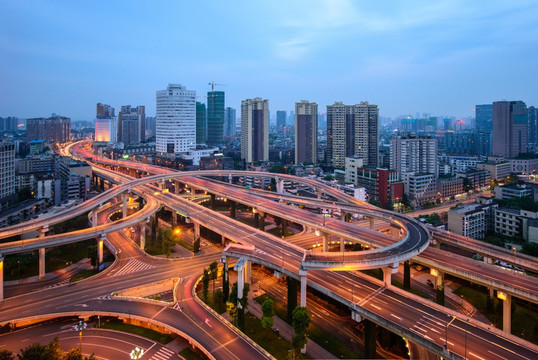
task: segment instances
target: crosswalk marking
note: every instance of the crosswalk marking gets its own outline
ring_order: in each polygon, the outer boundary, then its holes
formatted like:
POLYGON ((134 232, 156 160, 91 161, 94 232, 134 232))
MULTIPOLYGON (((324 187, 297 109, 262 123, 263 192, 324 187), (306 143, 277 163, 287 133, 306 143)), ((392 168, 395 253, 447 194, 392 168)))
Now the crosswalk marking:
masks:
POLYGON ((46 287, 44 288, 47 289, 53 288, 65 285, 69 283, 69 278, 67 279, 65 279, 59 282, 46 287))
POLYGON ((153 265, 147 264, 135 259, 130 259, 124 267, 119 270, 119 271, 112 275, 110 276, 118 276, 132 273, 150 269, 156 267, 153 265))
POLYGON ((161 349, 150 358, 150 360, 165 360, 169 359, 173 354, 174 356, 174 352, 164 347, 161 348, 161 349))

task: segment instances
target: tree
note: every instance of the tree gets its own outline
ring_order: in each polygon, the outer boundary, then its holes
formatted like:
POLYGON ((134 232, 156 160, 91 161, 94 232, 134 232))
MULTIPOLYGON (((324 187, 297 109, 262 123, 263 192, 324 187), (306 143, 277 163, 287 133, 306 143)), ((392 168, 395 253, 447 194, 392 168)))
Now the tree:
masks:
POLYGON ((32 199, 33 197, 33 195, 31 189, 28 187, 22 187, 17 193, 17 198, 18 202, 21 202, 28 199, 32 199))
POLYGON ((13 354, 11 351, 7 350, 0 350, 0 360, 12 360, 14 359, 13 354))
POLYGON ((262 327, 266 329, 271 328, 274 324, 274 318, 273 301, 270 299, 268 299, 263 302, 261 307, 263 315, 262 316, 261 323, 262 321, 262 327))
POLYGON ((42 358, 44 360, 55 360, 62 359, 64 354, 63 350, 61 348, 59 341, 59 337, 57 336, 48 344, 44 346, 44 350, 42 358))
POLYGON ((298 306, 293 310, 292 317, 292 325, 295 331, 295 334, 292 340, 292 346, 294 354, 298 356, 301 350, 305 346, 307 342, 306 331, 310 323, 311 319, 307 310, 306 307, 302 307, 298 306))
POLYGON ((522 248, 520 252, 522 253, 536 257, 538 257, 538 243, 532 242, 527 242, 522 245, 522 248))
POLYGON ((237 307, 233 302, 229 301, 227 302, 226 303, 226 310, 228 314, 232 319, 232 323, 235 325, 237 325, 237 307))
MULTIPOLYGON (((227 306, 228 308, 228 303, 234 304, 236 312, 235 311, 236 320, 236 324, 239 329, 244 331, 244 314, 247 307, 248 301, 248 294, 251 286, 247 283, 244 284, 243 291, 243 296, 240 300, 238 297, 238 286, 237 282, 233 284, 232 289, 230 293, 228 299, 227 306)), ((230 312, 228 312, 231 316, 230 312)))
POLYGON ((217 278, 218 274, 218 263, 215 261, 211 263, 209 267, 209 274, 210 278, 212 281, 212 292, 214 292, 214 282, 217 278))
POLYGON ((207 269, 204 269, 204 272, 202 277, 203 287, 202 293, 204 300, 204 302, 207 302, 208 290, 209 279, 210 277, 208 272, 207 269))
POLYGON ((38 343, 34 343, 34 344, 29 345, 25 348, 20 350, 20 354, 17 354, 19 360, 41 360, 43 355, 45 346, 42 345, 38 343))
POLYGON ((175 242, 174 243, 173 233, 171 229, 160 229, 158 232, 158 243, 161 245, 163 254, 166 254, 168 258, 169 257, 171 253, 172 247, 174 246, 175 242))
POLYGON ((90 355, 90 357, 83 357, 83 356, 79 348, 73 348, 63 356, 62 360, 95 360, 95 358, 94 354, 90 355))
POLYGON ((91 265, 95 268, 94 269, 98 266, 98 262, 97 245, 90 245, 88 248, 88 257, 90 260, 91 265))

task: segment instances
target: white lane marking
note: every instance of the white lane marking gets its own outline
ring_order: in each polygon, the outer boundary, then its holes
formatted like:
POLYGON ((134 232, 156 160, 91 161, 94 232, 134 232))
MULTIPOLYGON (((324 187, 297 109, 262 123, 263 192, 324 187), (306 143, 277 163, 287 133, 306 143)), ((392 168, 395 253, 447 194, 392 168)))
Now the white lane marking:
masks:
POLYGON ((402 318, 391 313, 390 315, 393 317, 397 318, 398 320, 402 321, 402 318))
POLYGON ((488 352, 504 360, 508 360, 508 359, 497 354, 488 350, 488 352))
POLYGON ((413 327, 420 331, 425 332, 423 333, 427 333, 427 330, 424 329, 416 325, 413 325, 413 327))
POLYGON ((483 360, 487 360, 471 352, 469 352, 469 354, 474 356, 479 359, 483 360))
POLYGON ((208 326, 212 328, 212 326, 209 322, 209 318, 208 320, 206 317, 205 322, 208 326))
POLYGON ((369 304, 379 310, 381 310, 381 308, 371 303, 369 304))
MULTIPOLYGON (((444 342, 443 343, 445 342, 445 338, 440 337, 440 340, 444 342)), ((448 341, 448 344, 452 345, 453 347, 454 345, 454 343, 448 341)))

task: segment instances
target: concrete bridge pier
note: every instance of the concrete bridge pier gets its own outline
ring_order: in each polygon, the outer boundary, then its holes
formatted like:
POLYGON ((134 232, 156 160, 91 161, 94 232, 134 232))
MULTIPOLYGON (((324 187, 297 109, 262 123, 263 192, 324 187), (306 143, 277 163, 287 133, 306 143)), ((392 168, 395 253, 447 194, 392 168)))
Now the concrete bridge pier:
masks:
POLYGON ((278 194, 283 194, 284 192, 284 180, 282 178, 278 178, 278 176, 275 180, 276 184, 276 190, 278 194))
POLYGON ((97 241, 97 253, 98 263, 96 264, 101 265, 103 262, 103 250, 104 240, 106 240, 106 234, 101 234, 100 238, 97 241))
POLYGON ((0 253, 0 300, 3 300, 4 293, 3 284, 3 266, 4 258, 0 253))
POLYGON ((345 239, 341 237, 340 238, 340 252, 345 252, 345 239))
POLYGON ((383 276, 383 280, 386 286, 390 286, 391 284, 391 275, 398 272, 398 265, 397 263, 390 266, 382 268, 383 276))
POLYGON ((236 202, 231 200, 227 200, 230 202, 230 216, 232 219, 236 219, 236 202))
POLYGON ((196 190, 192 185, 190 188, 191 197, 190 195, 191 200, 195 198, 196 194, 196 190))
POLYGON ((211 210, 215 210, 216 203, 216 199, 215 194, 210 194, 210 206, 211 210))
POLYGON ((246 261, 244 269, 244 279, 246 283, 251 283, 252 269, 252 265, 251 261, 246 261))
POLYGON ((179 195, 180 189, 180 182, 178 181, 174 181, 174 193, 175 195, 179 195))
POLYGON ((224 301, 228 301, 229 292, 228 267, 227 258, 224 254, 221 258, 221 262, 223 265, 222 281, 223 281, 222 285, 223 289, 224 301))
MULTIPOLYGON (((502 293, 504 295, 502 299, 503 301, 503 331, 508 332, 506 333, 511 333, 511 309, 512 297, 510 294, 502 293)), ((499 296, 500 292, 498 296, 499 298, 499 296)))
POLYGON ((44 280, 45 278, 45 248, 39 248, 39 252, 38 250, 39 256, 39 280, 44 280))
POLYGON ((290 324, 292 321, 292 315, 293 311, 297 306, 297 291, 298 293, 297 284, 297 280, 294 279, 289 276, 287 276, 287 291, 288 289, 287 298, 287 319, 290 324))
POLYGON ((199 252, 200 248, 200 223, 196 222, 194 222, 194 229, 193 227, 194 234, 194 238, 193 243, 194 251, 195 253, 199 252))
POLYGON ((492 258, 484 256, 483 261, 486 264, 492 264, 492 258))
POLYGON ((128 192, 123 192, 122 195, 122 217, 125 218, 127 217, 127 208, 128 192))
POLYGON ((237 271, 237 280, 238 278, 237 285, 237 297, 238 303, 237 305, 239 309, 242 309, 242 306, 241 301, 243 297, 243 292, 245 281, 245 266, 247 262, 245 258, 240 258, 236 263, 233 270, 237 271))
POLYGON ((324 252, 328 252, 328 242, 329 234, 327 233, 322 233, 323 239, 323 250, 324 252))
POLYGON ((258 229, 262 231, 265 231, 265 215, 263 212, 259 212, 259 210, 256 214, 258 229))
POLYGON ((307 286, 307 271, 302 268, 299 269, 300 281, 300 306, 302 307, 306 307, 307 286))
POLYGON ((370 229, 374 229, 375 225, 375 218, 371 217, 369 217, 369 225, 370 229))
POLYGON ((140 245, 140 249, 143 250, 145 249, 146 231, 145 230, 146 222, 149 220, 145 220, 139 223, 140 231, 139 235, 140 245))
POLYGON ((408 260, 403 263, 404 277, 403 286, 404 290, 410 290, 411 288, 411 283, 410 278, 411 280, 410 273, 410 264, 409 260, 408 260))
POLYGON ((281 218, 281 223, 282 229, 281 231, 282 237, 285 237, 286 232, 287 228, 287 220, 283 218, 281 218))
POLYGON ((229 174, 228 177, 228 182, 229 184, 233 184, 233 178, 232 174, 229 174))
POLYGON ((444 306, 445 301, 444 290, 444 273, 435 269, 434 270, 436 271, 432 271, 432 275, 436 276, 436 302, 440 305, 444 306))
POLYGON ((226 241, 226 237, 223 235, 221 235, 221 244, 224 248, 225 247, 226 241))

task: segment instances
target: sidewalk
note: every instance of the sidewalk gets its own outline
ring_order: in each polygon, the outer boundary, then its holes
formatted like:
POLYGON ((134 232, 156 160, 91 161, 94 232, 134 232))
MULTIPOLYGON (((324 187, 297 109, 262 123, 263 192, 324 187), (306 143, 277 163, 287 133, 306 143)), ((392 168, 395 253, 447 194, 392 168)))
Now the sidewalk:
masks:
POLYGON ((45 281, 54 279, 72 270, 77 269, 81 271, 84 270, 88 270, 93 268, 90 263, 90 259, 87 258, 61 269, 45 274, 45 280, 39 280, 39 276, 37 275, 22 279, 18 280, 5 281, 3 285, 7 286, 15 285, 19 284, 36 283, 41 281, 45 281))

